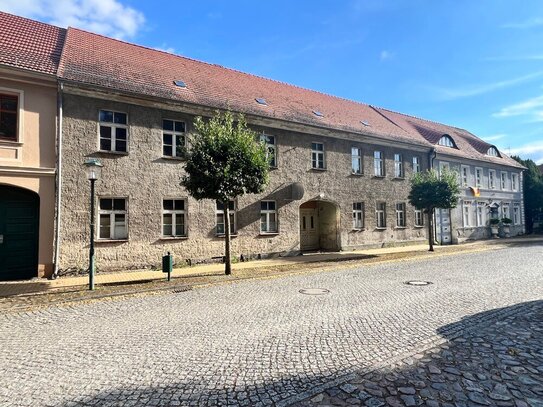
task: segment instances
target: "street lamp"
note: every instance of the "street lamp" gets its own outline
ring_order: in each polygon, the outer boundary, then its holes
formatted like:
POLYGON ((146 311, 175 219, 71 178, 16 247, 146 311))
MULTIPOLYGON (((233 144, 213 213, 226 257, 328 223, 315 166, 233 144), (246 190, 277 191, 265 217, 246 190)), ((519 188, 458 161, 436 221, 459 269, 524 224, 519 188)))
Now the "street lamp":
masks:
POLYGON ((95 271, 94 246, 95 222, 95 182, 99 179, 102 165, 98 159, 93 158, 85 161, 84 165, 87 169, 87 176, 91 184, 90 207, 90 238, 89 261, 89 290, 94 290, 94 275, 95 271))

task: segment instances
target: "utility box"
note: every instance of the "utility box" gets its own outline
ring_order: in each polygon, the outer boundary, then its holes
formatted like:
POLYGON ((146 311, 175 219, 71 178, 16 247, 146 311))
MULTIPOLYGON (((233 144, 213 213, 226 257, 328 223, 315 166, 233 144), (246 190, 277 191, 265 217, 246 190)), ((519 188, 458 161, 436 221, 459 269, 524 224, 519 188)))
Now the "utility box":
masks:
POLYGON ((164 273, 168 273, 168 281, 170 280, 170 276, 173 269, 173 256, 172 256, 169 251, 168 254, 162 257, 162 272, 164 273))

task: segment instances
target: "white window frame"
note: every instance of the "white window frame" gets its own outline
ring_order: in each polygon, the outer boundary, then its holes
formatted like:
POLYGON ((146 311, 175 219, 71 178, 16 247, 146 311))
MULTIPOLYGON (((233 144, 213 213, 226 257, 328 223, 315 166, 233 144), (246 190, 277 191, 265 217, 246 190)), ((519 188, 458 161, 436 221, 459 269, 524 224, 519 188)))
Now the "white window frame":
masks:
POLYGON ((502 203, 502 208, 501 218, 507 218, 511 219, 511 216, 510 203, 502 203))
POLYGON ((513 206, 513 224, 516 225, 521 225, 520 204, 518 203, 514 203, 513 206))
POLYGON ((363 173, 363 153, 362 148, 358 147, 351 147, 351 168, 352 174, 357 175, 362 175, 363 173))
POLYGON ((128 114, 125 112, 118 111, 106 109, 99 109, 98 116, 98 147, 99 151, 104 152, 118 154, 129 154, 129 133, 128 122, 129 124, 128 114), (105 112, 111 112, 115 117, 115 114, 124 114, 126 118, 126 124, 115 123, 113 118, 113 122, 100 121, 100 115, 102 111, 105 112), (111 146, 110 150, 103 150, 101 147, 101 138, 102 140, 101 131, 101 127, 107 127, 111 128, 111 146), (117 129, 126 129, 126 140, 124 140, 126 144, 126 151, 118 151, 117 148, 117 129))
POLYGON ((463 226, 466 227, 472 227, 472 212, 471 208, 473 203, 474 202, 466 200, 464 201, 463 202, 462 208, 463 218, 463 226))
POLYGON ((424 225, 424 218, 422 209, 415 209, 414 212, 414 226, 417 227, 423 227, 424 225))
POLYGON ((98 215, 97 240, 128 240, 128 197, 121 197, 99 196, 98 199, 98 215), (101 237, 102 221, 102 217, 109 217, 109 237, 101 237), (101 200, 112 200, 112 209, 101 209, 101 200), (124 210, 114 209, 114 200, 124 200, 124 210), (115 219, 116 215, 124 215, 124 226, 116 223, 115 219), (124 233, 118 233, 118 228, 124 227, 124 233))
POLYGON ((325 170, 326 168, 325 155, 325 148, 324 143, 320 142, 312 142, 311 149, 312 168, 314 169, 321 170, 325 170), (314 147, 318 146, 318 145, 322 146, 322 151, 314 147), (320 165, 322 162, 322 166, 320 165))
POLYGON ((439 139, 438 144, 438 145, 453 148, 457 147, 456 146, 453 139, 449 136, 448 135, 444 135, 439 139))
POLYGON ((260 219, 260 232, 263 234, 274 234, 278 233, 278 227, 277 206, 276 201, 272 200, 263 200, 259 202, 261 202, 260 219), (273 209, 269 209, 269 203, 273 203, 273 209), (262 216, 266 217, 265 218, 265 223, 262 222, 262 216), (269 219, 273 216, 275 220, 273 222, 269 219), (266 204, 266 208, 264 209, 262 204, 266 204), (271 227, 272 222, 274 224, 274 227, 271 227))
POLYGON ((187 147, 186 122, 182 120, 177 120, 166 118, 162 118, 162 153, 163 157, 180 158, 184 158, 184 153, 177 154, 177 147, 178 149, 177 141, 177 137, 179 136, 183 137, 183 143, 182 147, 185 148, 187 147), (173 130, 164 130, 164 121, 169 121, 173 122, 173 130), (164 154, 164 146, 172 146, 172 155, 164 154), (175 123, 182 123, 184 130, 182 131, 175 131, 175 123), (165 135, 171 135, 172 139, 172 144, 166 144, 164 138, 165 135))
POLYGON ((461 185, 464 187, 468 187, 470 182, 470 167, 466 165, 461 165, 461 185))
POLYGON ((511 173, 511 190, 515 192, 518 192, 519 190, 519 177, 518 173, 511 173))
POLYGON ((162 201, 161 231, 162 237, 167 238, 187 237, 187 199, 184 198, 172 197, 169 198, 164 198, 162 201), (164 233, 164 215, 171 215, 172 219, 172 233, 168 235, 164 233), (183 233, 178 235, 177 230, 177 218, 182 216, 183 220, 183 233), (164 209, 164 201, 174 201, 174 209, 164 209), (183 209, 175 209, 175 201, 183 201, 183 209))
POLYGON ((382 201, 378 201, 380 202, 376 202, 375 210, 376 214, 376 228, 379 229, 384 229, 387 227, 386 224, 386 202, 382 201))
POLYGON ((404 174, 403 155, 400 153, 395 153, 394 156, 394 174, 395 178, 404 178, 404 174))
POLYGON ((266 152, 266 156, 268 160, 270 168, 277 168, 278 164, 277 163, 278 158, 277 153, 277 139, 275 135, 270 135, 263 132, 260 136, 260 142, 265 143, 266 152), (273 143, 268 142, 272 138, 273 143), (273 157, 273 163, 270 158, 273 157))
POLYGON ((483 168, 479 167, 475 167, 475 185, 477 188, 481 188, 483 185, 483 178, 484 180, 483 173, 483 168))
POLYGON ((375 150, 374 153, 374 176, 379 177, 385 177, 384 155, 383 151, 375 150))
POLYGON ((450 171, 450 164, 449 162, 441 161, 439 163, 439 175, 441 176, 442 174, 445 170, 450 171))
POLYGON ((418 156, 413 156, 412 161, 413 169, 413 173, 419 173, 421 172, 421 168, 420 157, 418 156))
POLYGON ((489 189, 496 189, 496 170, 491 170, 493 169, 489 170, 489 174, 488 185, 489 189))
POLYGON ((360 230, 364 229, 365 225, 364 222, 365 221, 364 216, 364 202, 353 202, 353 230, 360 230))
POLYGON ((486 225, 486 202, 483 202, 480 201, 476 202, 476 225, 477 227, 481 227, 486 225))
POLYGON ((507 186, 508 177, 508 173, 505 171, 501 171, 500 174, 500 184, 501 190, 508 190, 508 184, 507 186))
MULTIPOLYGON (((0 93, 6 95, 15 96, 18 98, 17 115, 17 120, 16 139, 14 140, 4 139, 0 140, 0 143, 5 145, 14 144, 22 144, 24 140, 23 141, 24 129, 24 91, 22 90, 4 87, 0 87, 0 93)), ((20 155, 20 151, 17 151, 17 158, 20 155)))
POLYGON ((399 228, 405 228, 406 226, 406 204, 403 202, 399 202, 395 204, 396 220, 396 227, 399 228))
MULTIPOLYGON (((215 203, 215 230, 217 236, 225 236, 225 226, 224 209, 219 209, 218 206, 221 202, 217 201, 215 203), (222 233, 219 229, 219 225, 222 225, 222 233), (219 217, 222 216, 222 222, 219 222, 219 217)), ((229 200, 229 207, 232 206, 229 213, 230 215, 230 234, 234 236, 237 232, 237 227, 236 223, 237 217, 237 204, 235 200, 229 200)))

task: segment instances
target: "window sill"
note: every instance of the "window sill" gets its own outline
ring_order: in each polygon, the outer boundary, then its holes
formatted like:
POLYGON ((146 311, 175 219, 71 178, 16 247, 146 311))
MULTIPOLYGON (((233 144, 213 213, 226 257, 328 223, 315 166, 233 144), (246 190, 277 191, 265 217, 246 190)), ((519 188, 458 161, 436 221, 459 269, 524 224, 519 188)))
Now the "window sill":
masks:
POLYGON ((376 227, 375 230, 380 231, 388 230, 387 229, 387 227, 376 227))
POLYGON ((424 228, 424 225, 414 225, 414 229, 415 228, 419 229, 424 228))
MULTIPOLYGON (((227 236, 224 234, 216 234, 215 237, 218 238, 224 238, 227 236)), ((235 234, 231 234, 230 237, 232 238, 236 238, 238 236, 237 233, 235 234)))
POLYGON ((261 232, 260 231, 259 236, 275 236, 279 235, 279 232, 261 232))
POLYGON ((179 161, 185 161, 188 159, 185 157, 167 156, 162 156, 161 158, 166 160, 179 161))
POLYGON ((98 243, 123 243, 128 242, 128 238, 126 239, 97 239, 93 242, 98 243))
POLYGON ((0 138, 0 145, 13 146, 22 146, 23 144, 24 143, 14 140, 4 139, 0 138))
POLYGON ((385 177, 385 175, 375 175, 371 177, 373 178, 380 179, 384 179, 385 177))
POLYGON ((159 238, 159 240, 168 241, 188 240, 188 236, 163 236, 159 238))
POLYGON ((355 177, 361 177, 365 174, 361 173, 357 173, 351 172, 351 175, 355 177))
POLYGON ((120 156, 128 156, 129 154, 129 152, 121 152, 113 151, 103 150, 99 150, 98 153, 103 154, 115 155, 120 156))
POLYGON ((310 170, 313 171, 317 171, 321 172, 323 171, 327 171, 327 168, 314 168, 312 166, 310 170))
POLYGON ((405 177, 401 176, 403 177, 396 177, 392 178, 392 180, 401 181, 405 180, 405 177))
POLYGON ((396 230, 397 229, 399 230, 403 230, 408 228, 405 226, 397 226, 393 228, 396 230))
POLYGON ((366 230, 365 228, 353 228, 352 227, 351 232, 362 232, 366 230))

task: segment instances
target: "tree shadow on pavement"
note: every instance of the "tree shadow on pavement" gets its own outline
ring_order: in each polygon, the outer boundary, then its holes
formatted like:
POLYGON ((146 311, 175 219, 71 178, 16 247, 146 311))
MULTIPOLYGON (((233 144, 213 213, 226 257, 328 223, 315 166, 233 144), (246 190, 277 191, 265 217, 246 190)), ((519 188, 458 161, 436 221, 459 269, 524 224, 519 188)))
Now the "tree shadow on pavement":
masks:
MULTIPOLYGON (((354 372, 336 371, 327 376, 307 374, 297 376, 275 375, 273 380, 247 385, 242 371, 235 377, 194 377, 189 380, 173 376, 163 383, 158 383, 151 377, 145 377, 141 386, 110 389, 91 395, 82 395, 65 402, 62 406, 264 406, 302 406, 359 405, 371 407, 391 406, 396 407, 426 406, 431 407, 476 407, 486 406, 543 407, 543 301, 533 301, 467 316, 457 322, 440 327, 433 342, 423 345, 427 350, 407 350, 403 358, 396 357, 379 366, 354 372), (156 383, 148 386, 143 383, 156 383)), ((263 365, 254 369, 267 369, 263 365)))

